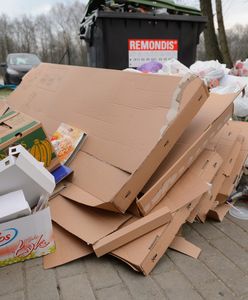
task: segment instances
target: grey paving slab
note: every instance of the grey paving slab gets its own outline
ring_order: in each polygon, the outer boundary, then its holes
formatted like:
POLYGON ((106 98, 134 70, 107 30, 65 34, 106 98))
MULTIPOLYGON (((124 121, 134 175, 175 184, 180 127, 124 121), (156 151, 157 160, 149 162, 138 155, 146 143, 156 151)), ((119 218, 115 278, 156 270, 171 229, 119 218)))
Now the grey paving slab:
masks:
MULTIPOLYGON (((226 217, 221 223, 217 222, 213 223, 213 225, 229 237, 239 245, 246 249, 248 249, 248 245, 247 232, 246 230, 234 222, 230 219, 226 217)), ((244 222, 248 223, 246 220, 245 222, 244 220, 241 225, 243 225, 243 222, 244 222)))
POLYGON ((238 296, 247 293, 248 285, 248 281, 247 272, 244 272, 225 255, 204 238, 204 233, 195 226, 191 227, 197 230, 195 233, 191 232, 191 240, 200 246, 203 250, 200 256, 199 255, 199 260, 203 262, 220 280, 238 296), (203 233, 203 236, 199 235, 203 233))
POLYGON ((94 300, 96 299, 87 277, 85 274, 81 274, 77 275, 60 279, 59 282, 61 297, 64 300, 94 300))
POLYGON ((12 293, 16 291, 24 289, 24 285, 23 268, 23 264, 21 263, 17 263, 19 264, 15 264, 0 268, 0 295, 3 295, 8 293, 12 293))
POLYGON ((90 281, 94 289, 101 289, 101 288, 113 286, 121 283, 122 282, 109 257, 103 257, 99 259, 92 255, 93 256, 86 257, 85 260, 85 264, 87 273, 90 281))
POLYGON ((176 270, 177 268, 175 264, 172 261, 167 254, 166 252, 165 254, 160 260, 154 269, 152 270, 151 275, 158 274, 165 272, 171 271, 172 270, 176 270))
POLYGON ((172 270, 172 271, 152 276, 159 285, 169 299, 173 300, 175 299, 180 300, 184 300, 187 295, 187 299, 196 300, 204 299, 203 298, 199 293, 192 285, 188 279, 181 273, 177 271, 172 270))
POLYGON ((224 236, 224 237, 211 241, 212 246, 213 245, 227 257, 237 266, 245 273, 247 272, 248 268, 248 252, 244 249, 242 248, 236 243, 232 240, 226 236, 224 236))
POLYGON ((128 290, 124 285, 125 284, 118 284, 118 285, 106 288, 101 289, 96 291, 96 296, 97 300, 117 300, 115 299, 122 300, 129 300, 134 299, 131 295, 128 290))
POLYGON ((40 266, 36 267, 34 267, 27 270, 26 273, 26 282, 27 300, 45 300, 49 299, 54 300, 58 300, 59 298, 59 291, 58 286, 56 281, 55 272, 54 270, 45 270, 40 266))
POLYGON ((231 292, 221 280, 213 280, 215 281, 204 282, 197 287, 197 291, 202 295, 204 299, 211 300, 233 300, 238 299, 238 297, 234 295, 235 294, 231 292))
POLYGON ((28 260, 24 262, 24 265, 25 269, 31 268, 34 267, 41 266, 43 261, 43 258, 42 257, 38 257, 40 258, 32 259, 28 260))
POLYGON ((25 296, 24 291, 20 291, 18 292, 12 293, 1 296, 0 295, 0 300, 25 300, 25 296))
POLYGON ((56 270, 56 271, 58 278, 62 278, 76 275, 81 274, 86 272, 85 262, 81 259, 79 259, 61 266, 57 267, 56 270))
POLYGON ((161 299, 167 299, 164 294, 163 292, 156 283, 151 276, 144 277, 143 275, 139 274, 134 271, 130 270, 125 266, 121 264, 118 268, 118 272, 124 284, 130 292, 130 293, 135 300, 148 300, 152 299, 156 300, 161 299))

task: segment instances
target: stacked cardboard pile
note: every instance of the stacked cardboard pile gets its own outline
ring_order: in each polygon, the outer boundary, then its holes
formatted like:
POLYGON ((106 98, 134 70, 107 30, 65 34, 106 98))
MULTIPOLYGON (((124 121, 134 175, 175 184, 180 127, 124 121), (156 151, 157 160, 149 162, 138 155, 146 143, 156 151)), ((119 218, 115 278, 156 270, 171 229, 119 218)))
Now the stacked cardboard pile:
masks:
POLYGON ((196 219, 204 222, 207 215, 220 219, 226 210, 225 201, 238 181, 248 150, 246 123, 228 121, 232 115, 234 100, 238 94, 219 95, 209 94, 203 82, 195 76, 166 76, 148 75, 108 70, 42 64, 27 75, 22 84, 9 98, 10 105, 40 120, 51 135, 62 122, 73 125, 84 130, 89 135, 82 148, 70 166, 74 171, 72 178, 58 187, 58 193, 50 202, 57 251, 45 257, 44 262, 45 268, 53 267, 87 255, 93 252, 99 257, 108 253, 124 261, 137 270, 149 274, 169 246, 195 257, 199 255, 200 249, 186 241, 179 233, 181 227, 187 220, 192 222, 196 219))

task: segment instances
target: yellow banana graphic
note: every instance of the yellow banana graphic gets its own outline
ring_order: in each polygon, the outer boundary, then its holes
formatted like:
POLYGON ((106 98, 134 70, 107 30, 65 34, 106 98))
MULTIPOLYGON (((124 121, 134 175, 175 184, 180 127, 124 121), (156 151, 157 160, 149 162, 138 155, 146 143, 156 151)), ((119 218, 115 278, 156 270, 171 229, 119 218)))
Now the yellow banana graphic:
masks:
POLYGON ((30 152, 38 161, 43 162, 45 167, 47 167, 51 164, 52 156, 52 148, 51 143, 47 140, 43 140, 41 141, 37 139, 35 139, 34 144, 30 150, 30 152))

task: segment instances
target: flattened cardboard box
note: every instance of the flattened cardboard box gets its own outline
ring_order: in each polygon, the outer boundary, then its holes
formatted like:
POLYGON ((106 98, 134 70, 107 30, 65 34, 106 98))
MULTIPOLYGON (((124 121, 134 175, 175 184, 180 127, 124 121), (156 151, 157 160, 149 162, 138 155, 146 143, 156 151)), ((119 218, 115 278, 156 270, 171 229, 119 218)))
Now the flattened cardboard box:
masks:
MULTIPOLYGON (((244 162, 248 153, 248 124, 244 122, 233 121, 229 121, 220 131, 213 140, 213 142, 208 145, 210 149, 213 149, 219 153, 223 159, 224 163, 213 180, 210 201, 201 200, 198 205, 192 213, 195 217, 197 214, 200 221, 205 222, 207 214, 210 218, 214 218, 219 221, 223 220, 225 214, 227 213, 229 206, 223 204, 222 208, 216 208, 216 212, 213 211, 216 206, 225 202, 239 180, 244 162), (220 217, 218 217, 219 211, 220 213, 220 217)), ((194 219, 192 215, 191 221, 194 219)))
MULTIPOLYGON (((122 228, 116 231, 112 234, 102 239, 92 246, 97 256, 100 256, 117 248, 121 246, 120 239, 123 245, 147 233, 148 231, 143 230, 138 236, 128 228, 135 225, 137 229, 141 229, 138 226, 138 222, 146 223, 147 226, 150 226, 150 231, 156 227, 152 228, 152 223, 149 224, 147 219, 151 217, 156 214, 159 215, 162 209, 166 209, 172 212, 174 212, 179 209, 183 206, 187 204, 187 201, 185 195, 187 192, 189 198, 192 197, 192 187, 193 177, 200 177, 201 179, 200 181, 195 179, 195 190, 199 189, 197 195, 205 193, 201 190, 202 186, 206 187, 206 183, 212 180, 220 166, 222 162, 221 157, 217 154, 207 153, 203 153, 199 158, 196 164, 193 165, 188 172, 179 181, 171 190, 165 198, 163 203, 157 205, 159 206, 154 208, 154 212, 149 213, 147 216, 141 218, 134 222, 130 225, 124 224, 122 228), (129 239, 126 238, 128 230, 129 239), (202 180, 205 182, 202 185, 202 180), (184 200, 183 204, 180 203, 184 200), (164 203, 168 203, 165 205, 164 203)), ((168 215, 164 215, 164 224, 169 222, 165 218, 168 215)))
POLYGON ((220 204, 225 202, 228 197, 232 192, 235 187, 236 187, 243 172, 243 166, 247 158, 248 154, 248 124, 245 122, 233 121, 229 121, 227 125, 223 129, 223 137, 224 135, 226 139, 228 135, 229 139, 234 139, 236 135, 237 136, 243 137, 243 141, 241 145, 240 150, 238 153, 238 156, 233 167, 229 177, 225 178, 225 179, 219 191, 218 195, 216 199, 220 204))
POLYGON ((137 239, 132 242, 121 247, 112 252, 113 255, 122 260, 138 271, 143 272, 143 274, 148 275, 171 244, 182 225, 184 224, 190 213, 197 204, 202 194, 204 194, 203 189, 200 194, 195 191, 205 183, 206 188, 205 192, 209 192, 209 185, 201 178, 211 178, 215 175, 218 170, 216 163, 219 167, 220 160, 218 156, 212 156, 208 158, 210 162, 206 168, 206 158, 203 157, 201 166, 199 163, 199 171, 202 177, 195 177, 194 171, 192 174, 190 169, 184 174, 163 199, 154 209, 158 209, 158 207, 167 206, 173 214, 173 217, 171 222, 137 239), (169 195, 173 193, 174 196, 169 195), (201 170, 205 170, 202 173, 201 170))
POLYGON ((190 217, 188 219, 189 222, 193 222, 196 217, 202 222, 205 222, 207 214, 216 201, 216 198, 223 183, 224 183, 225 179, 229 178, 234 167, 242 147, 243 142, 243 138, 239 136, 236 136, 236 139, 231 138, 231 140, 223 139, 222 135, 223 131, 221 131, 214 140, 216 141, 209 146, 214 150, 204 150, 207 152, 215 154, 220 155, 221 159, 222 159, 223 163, 220 168, 213 180, 209 182, 212 186, 211 193, 207 195, 203 195, 199 203, 191 213, 190 217))
POLYGON ((133 206, 131 211, 136 215, 140 214, 145 215, 158 203, 173 185, 194 161, 213 137, 232 116, 233 108, 233 101, 237 96, 237 94, 221 95, 211 94, 198 113, 194 118, 188 127, 157 170, 143 189, 139 198, 133 206))
MULTIPOLYGON (((93 244, 110 233, 115 231, 118 235, 118 228, 124 228, 135 222, 139 218, 130 216, 122 220, 119 219, 121 215, 100 211, 100 220, 97 216, 98 211, 92 208, 87 207, 74 203, 59 196, 61 198, 52 199, 50 205, 53 219, 61 225, 67 232, 62 232, 62 239, 68 239, 68 232, 70 241, 63 246, 66 247, 72 244, 74 251, 64 254, 56 253, 44 259, 44 264, 47 268, 57 266, 55 265, 66 263, 77 258, 78 252, 78 238, 82 239, 82 251, 88 251, 84 243, 93 244), (80 215, 75 215, 69 207, 74 205, 80 215), (60 209, 68 213, 63 216, 58 210, 60 209), (115 215, 115 221, 110 219, 115 215), (106 232, 106 226, 109 228, 106 232), (64 205, 66 202, 66 208, 64 205), (88 216, 84 216, 86 213, 88 216)), ((154 240, 156 252, 159 246, 164 252, 173 240, 180 227, 185 221, 191 210, 191 203, 199 200, 200 196, 209 190, 209 185, 201 179, 199 177, 195 178, 195 174, 186 172, 178 182, 171 190, 165 198, 153 210, 154 212, 159 211, 163 208, 171 210, 173 214, 173 218, 171 222, 156 229, 123 246, 113 252, 112 254, 119 253, 119 249, 123 249, 123 253, 129 254, 136 257, 137 261, 141 260, 149 266, 144 267, 144 274, 148 274, 153 267, 149 263, 151 257, 150 253, 151 249, 151 242, 154 240), (146 249, 140 241, 147 241, 149 244, 146 249), (163 233, 163 243, 156 239, 163 233), (125 250, 128 245, 134 245, 127 253, 125 250), (148 257, 145 260, 143 254, 148 257)), ((161 256, 157 256, 152 264, 154 267, 161 256)), ((139 267, 132 265, 132 261, 130 265, 137 269, 139 267)), ((213 164, 207 165, 211 167, 211 173, 213 164)), ((202 164, 206 165, 205 160, 202 164)), ((134 233, 130 232, 131 236, 134 233)))
POLYGON ((214 208, 209 211, 207 217, 214 220, 221 222, 222 222, 224 218, 229 211, 231 207, 229 204, 225 203, 223 204, 221 204, 214 208))
POLYGON ((61 227, 53 222, 53 230, 54 238, 56 246, 56 251, 48 255, 44 256, 43 260, 44 268, 46 269, 55 267, 70 262, 79 258, 84 257, 92 253, 93 253, 93 249, 81 240, 77 238, 61 227))
POLYGON ((50 205, 52 220, 63 228, 79 238, 88 244, 92 245, 102 238, 118 229, 121 225, 129 220, 132 216, 129 214, 120 214, 112 212, 107 211, 103 211, 99 209, 86 206, 70 200, 59 195, 54 198, 50 200, 50 205))
POLYGON ((207 89, 199 78, 192 77, 164 76, 149 75, 110 70, 45 64, 41 65, 29 72, 15 92, 9 96, 8 101, 14 107, 42 121, 49 134, 53 133, 58 127, 63 122, 84 130, 89 135, 81 150, 71 165, 74 172, 72 184, 63 191, 62 195, 83 204, 108 210, 125 212, 145 184, 158 167, 182 133, 208 97, 207 89))
POLYGON ((45 167, 51 171, 59 166, 59 161, 53 148, 51 143, 44 130, 41 123, 26 115, 20 112, 15 111, 10 109, 5 109, 5 113, 0 116, 0 160, 4 159, 8 155, 8 151, 9 147, 17 145, 21 145, 26 149, 39 161, 43 162, 45 167))

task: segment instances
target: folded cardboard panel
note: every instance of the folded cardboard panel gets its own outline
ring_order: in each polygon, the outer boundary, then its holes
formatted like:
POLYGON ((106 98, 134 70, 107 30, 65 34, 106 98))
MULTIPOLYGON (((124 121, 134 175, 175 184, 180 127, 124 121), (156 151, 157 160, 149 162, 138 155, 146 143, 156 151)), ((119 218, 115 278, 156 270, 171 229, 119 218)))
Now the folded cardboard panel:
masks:
POLYGON ((235 140, 231 139, 231 141, 227 139, 223 139, 220 131, 218 135, 219 139, 217 144, 211 144, 210 148, 214 148, 216 150, 205 150, 206 153, 212 153, 212 155, 217 155, 222 159, 223 163, 215 176, 209 182, 212 186, 211 193, 203 195, 195 209, 192 212, 188 220, 189 222, 193 222, 197 216, 201 222, 205 222, 207 214, 214 204, 217 196, 225 180, 230 177, 233 169, 240 153, 243 142, 243 137, 237 135, 235 140))
MULTIPOLYGON (((157 228, 146 234, 142 233, 140 237, 130 242, 114 251, 114 255, 119 257, 123 254, 128 255, 122 258, 132 267, 140 270, 147 275, 170 245, 178 231, 201 196, 209 190, 209 186, 207 182, 195 176, 193 172, 187 171, 177 184, 173 187, 164 199, 152 210, 155 212, 159 211, 163 208, 167 211, 169 206, 173 214, 173 218, 171 222, 157 228), (152 247, 153 243, 157 254, 152 255, 152 247)), ((98 239, 101 234, 107 236, 112 231, 118 233, 118 225, 121 229, 130 228, 136 230, 139 226, 133 228, 131 225, 135 225, 136 220, 144 220, 151 215, 150 213, 147 217, 141 218, 133 217, 125 220, 120 226, 115 222, 115 229, 113 229, 113 220, 108 220, 109 216, 119 216, 110 212, 100 211, 100 220, 97 214, 98 210, 76 204, 59 196, 51 201, 51 209, 54 220, 58 222, 64 228, 68 231, 67 234, 77 246, 78 240, 78 236, 82 241, 82 245, 84 245, 84 241, 92 243, 98 239), (78 214, 80 209, 80 216, 75 214, 73 209, 69 208, 71 206, 76 209, 78 214), (111 230, 103 230, 102 227, 111 227, 111 230), (62 213, 66 210, 67 214, 62 213), (59 218, 56 217, 59 212, 59 218)), ((216 167, 218 163, 217 157, 211 156, 211 158, 203 157, 202 162, 199 166, 199 172, 203 175, 211 174, 216 171, 216 167), (208 160, 212 161, 208 164, 205 164, 208 160), (204 172, 200 171, 204 168, 204 172)), ((74 259, 77 252, 75 249, 76 254, 72 253, 67 255, 65 260, 62 255, 57 258, 53 254, 54 260, 50 255, 51 262, 49 263, 51 267, 60 264, 68 262, 74 259)), ((125 232, 127 238, 133 239, 133 230, 129 230, 129 235, 125 232)), ((66 242, 64 246, 66 249, 66 242)))
MULTIPOLYGON (((208 97, 208 93, 202 81, 195 77, 161 76, 138 74, 109 70, 46 64, 42 64, 29 73, 15 92, 11 94, 8 100, 12 106, 42 121, 50 135, 55 131, 61 122, 83 129, 89 135, 79 154, 71 164, 74 171, 72 182, 81 191, 81 195, 76 196, 72 193, 71 197, 83 203, 104 209, 123 212, 128 208, 147 181, 157 168, 208 97), (85 194, 90 194, 96 198, 93 204, 89 203, 85 194)), ((70 196, 68 191, 66 197, 70 196)))
POLYGON ((215 200, 220 204, 224 204, 235 188, 239 182, 241 177, 243 173, 243 167, 248 155, 248 151, 240 151, 234 167, 229 177, 225 179, 223 183, 215 200))
POLYGON ((229 206, 223 205, 237 184, 242 173, 242 167, 247 156, 248 152, 248 133, 247 128, 248 130, 247 122, 229 121, 220 131, 213 140, 209 147, 216 150, 220 154, 224 161, 223 165, 215 177, 212 182, 212 187, 211 196, 207 202, 205 194, 191 215, 191 221, 194 219, 193 214, 198 216, 199 221, 205 222, 207 215, 220 221, 223 219, 228 210, 229 206))
POLYGON ((170 210, 166 207, 164 207, 152 213, 129 224, 98 241, 93 246, 94 251, 98 257, 102 256, 122 246, 159 227, 171 221, 172 217, 170 210))
POLYGON ((79 258, 87 256, 93 252, 92 248, 84 242, 78 238, 74 236, 55 223, 53 221, 53 233, 56 246, 56 251, 48 255, 43 258, 43 264, 45 269, 53 268, 54 267, 65 264, 65 263, 70 262, 79 258))
POLYGON ((54 198, 50 200, 50 205, 52 220, 58 224, 63 228, 76 236, 88 244, 93 244, 102 238, 116 230, 124 223, 131 218, 131 215, 125 214, 125 215, 101 210, 94 208, 82 205, 58 195, 54 198))
POLYGON ((171 151, 164 160, 158 169, 145 186, 142 191, 142 195, 136 202, 137 205, 132 207, 132 212, 136 214, 140 213, 144 215, 148 213, 162 198, 199 155, 212 137, 219 131, 232 115, 233 105, 233 100, 236 98, 237 94, 223 95, 219 95, 211 94, 199 112, 194 118, 190 124, 171 151))
MULTIPOLYGON (((233 136, 238 135, 243 137, 243 142, 240 149, 239 154, 232 169, 230 176, 226 178, 222 185, 218 195, 218 199, 219 203, 223 203, 227 197, 231 194, 234 188, 236 187, 243 172, 243 166, 247 158, 248 154, 248 125, 246 122, 230 121, 228 123, 228 129, 229 135, 233 136)), ((224 128, 225 134, 227 128, 224 128)))
POLYGON ((172 243, 170 244, 170 248, 177 251, 194 258, 198 258, 201 252, 201 249, 185 239, 184 237, 180 236, 177 235, 174 239, 172 243))
POLYGON ((156 211, 160 207, 169 207, 173 215, 172 221, 168 224, 164 225, 149 233, 119 248, 112 252, 113 255, 127 263, 137 270, 143 272, 146 276, 153 269, 159 260, 173 241, 177 233, 199 201, 203 194, 209 191, 209 186, 204 178, 210 178, 214 176, 218 170, 220 160, 219 156, 211 155, 208 157, 202 155, 201 163, 198 163, 198 173, 202 175, 196 177, 195 175, 196 169, 194 169, 194 163, 189 169, 172 188, 168 193, 152 211, 156 211), (205 184, 205 191, 202 189, 205 184), (211 163, 206 164, 207 160, 211 163))
MULTIPOLYGON (((152 223, 142 221, 149 219, 151 214, 146 217, 141 218, 133 217, 127 214, 123 215, 105 211, 85 206, 65 198, 61 196, 57 196, 50 201, 50 207, 53 221, 59 224, 65 230, 74 235, 74 238, 70 235, 70 238, 75 239, 76 237, 87 243, 93 245, 105 238, 111 237, 111 233, 117 234, 118 238, 124 234, 126 242, 134 239, 136 234, 140 227, 140 224, 147 227, 145 232, 149 232, 154 228, 152 223), (118 231, 118 228, 124 229, 124 233, 122 231, 118 231)), ((207 183, 199 178, 196 178, 194 173, 187 172, 187 176, 183 176, 174 189, 173 187, 164 200, 155 207, 153 215, 156 216, 155 221, 156 221, 161 211, 164 210, 164 216, 171 218, 170 208, 174 212, 184 206, 190 207, 191 202, 209 190, 209 187, 207 183)), ((169 245, 175 236, 172 236, 172 240, 169 240, 169 245)), ((161 223, 166 223, 168 219, 166 219, 161 223)), ((113 239, 112 243, 116 243, 116 239, 113 239)), ((52 260, 54 264, 56 264, 56 260, 52 260)), ((178 231, 175 228, 175 235, 178 231)), ((156 223, 156 226, 160 226, 161 225, 156 223)), ((143 231, 140 235, 144 235, 143 231)), ((66 259, 64 263, 68 262, 66 259)))
POLYGON ((193 223, 198 215, 199 218, 199 214, 203 214, 203 212, 208 206, 208 208, 207 212, 212 206, 212 198, 214 190, 213 182, 217 175, 220 171, 223 166, 223 160, 219 154, 217 152, 210 150, 205 149, 195 162, 192 167, 192 170, 195 174, 195 176, 200 176, 205 180, 211 185, 211 190, 207 193, 206 193, 200 198, 199 202, 196 206, 192 211, 187 220, 188 222, 193 223), (202 162, 204 161, 206 162, 203 166, 202 162), (209 169, 209 172, 206 172, 206 169, 209 169))
POLYGON ((229 204, 225 203, 223 204, 221 204, 214 208, 210 210, 209 211, 207 215, 208 218, 221 222, 222 222, 224 218, 230 209, 232 207, 229 204))
MULTIPOLYGON (((210 182, 212 186, 211 194, 207 195, 203 195, 199 203, 192 212, 188 220, 189 222, 193 222, 196 217, 202 222, 205 222, 208 212, 215 204, 217 196, 223 184, 231 175, 236 163, 242 147, 244 140, 242 136, 232 133, 226 136, 225 129, 224 127, 217 135, 208 147, 213 150, 205 150, 215 153, 221 157, 223 161, 223 163, 216 175, 210 182)), ((229 122, 225 127, 229 126, 229 122)))

